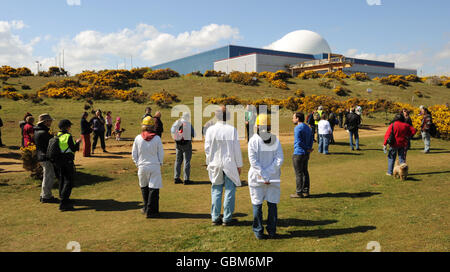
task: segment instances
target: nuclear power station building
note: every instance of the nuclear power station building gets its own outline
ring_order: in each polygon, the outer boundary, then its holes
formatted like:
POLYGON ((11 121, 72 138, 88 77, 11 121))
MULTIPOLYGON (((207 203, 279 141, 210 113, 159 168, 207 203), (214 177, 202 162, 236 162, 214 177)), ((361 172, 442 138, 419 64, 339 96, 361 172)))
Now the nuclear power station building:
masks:
POLYGON ((284 37, 265 48, 257 48, 229 45, 165 63, 154 66, 151 69, 158 69, 169 68, 183 74, 199 71, 203 73, 207 70, 214 70, 229 73, 233 71, 250 72, 260 72, 267 71, 274 72, 280 70, 288 71, 294 76, 304 71, 316 71, 322 73, 329 71, 341 70, 348 74, 359 72, 367 73, 371 77, 382 77, 390 75, 404 75, 417 74, 417 70, 413 69, 397 68, 393 62, 388 62, 346 57, 342 55, 332 53, 327 41, 317 33, 305 30, 298 30, 285 35, 284 37))

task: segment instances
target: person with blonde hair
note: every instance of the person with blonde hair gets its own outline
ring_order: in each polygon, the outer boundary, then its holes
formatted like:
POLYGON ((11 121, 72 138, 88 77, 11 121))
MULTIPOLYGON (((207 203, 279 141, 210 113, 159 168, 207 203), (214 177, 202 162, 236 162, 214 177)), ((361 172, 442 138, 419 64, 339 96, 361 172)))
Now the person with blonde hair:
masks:
POLYGON ((267 202, 268 210, 267 225, 266 229, 270 238, 274 238, 276 234, 277 216, 277 205, 280 199, 280 177, 281 173, 280 169, 284 159, 280 142, 275 135, 271 134, 271 126, 270 117, 266 114, 259 114, 256 119, 256 132, 250 139, 248 145, 248 155, 250 164, 250 168, 248 174, 248 182, 250 195, 253 208, 253 230, 257 239, 265 239, 263 223, 262 205, 265 200, 267 202))
POLYGON ((148 218, 159 217, 159 192, 162 187, 161 167, 163 164, 164 152, 162 143, 160 137, 155 132, 155 121, 152 117, 148 116, 142 120, 142 132, 138 135, 135 138, 132 149, 132 159, 138 169, 138 177, 144 204, 144 208, 140 211, 148 218))

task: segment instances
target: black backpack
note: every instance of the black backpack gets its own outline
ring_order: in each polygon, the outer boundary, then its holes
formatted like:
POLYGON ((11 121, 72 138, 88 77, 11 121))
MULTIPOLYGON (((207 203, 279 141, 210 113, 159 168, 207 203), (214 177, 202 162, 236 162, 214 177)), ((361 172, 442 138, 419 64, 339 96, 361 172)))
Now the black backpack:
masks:
POLYGON ((59 137, 61 136, 55 136, 49 140, 49 142, 46 154, 48 160, 54 163, 55 163, 59 162, 61 158, 63 153, 61 151, 59 144, 59 137))
POLYGON ((436 137, 437 135, 437 129, 435 124, 433 123, 431 123, 429 128, 429 132, 432 137, 436 137))
POLYGON ((396 141, 394 131, 394 123, 392 123, 392 127, 391 132, 387 141, 387 144, 391 146, 391 147, 396 144, 396 141))

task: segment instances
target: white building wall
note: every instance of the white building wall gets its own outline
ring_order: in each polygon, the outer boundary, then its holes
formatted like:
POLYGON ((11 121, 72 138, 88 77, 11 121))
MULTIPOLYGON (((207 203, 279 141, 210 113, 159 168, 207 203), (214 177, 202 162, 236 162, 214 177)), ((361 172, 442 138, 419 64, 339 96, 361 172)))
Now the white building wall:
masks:
POLYGON ((275 72, 279 70, 286 70, 287 72, 286 65, 288 65, 297 64, 302 62, 309 61, 312 59, 281 56, 268 55, 260 54, 256 54, 256 58, 257 65, 256 72, 261 72, 266 71, 271 72, 275 72))
POLYGON ((215 62, 214 63, 214 70, 216 71, 220 71, 228 73, 230 73, 234 71, 247 72, 252 72, 256 71, 256 54, 251 54, 253 55, 249 55, 228 59, 215 62))

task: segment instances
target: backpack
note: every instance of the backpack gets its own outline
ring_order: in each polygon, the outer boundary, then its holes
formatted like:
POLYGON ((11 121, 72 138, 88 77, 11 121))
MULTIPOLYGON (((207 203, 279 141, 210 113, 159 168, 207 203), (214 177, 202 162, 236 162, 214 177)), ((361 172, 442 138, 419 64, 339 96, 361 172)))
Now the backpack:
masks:
POLYGON ((49 142, 46 154, 47 159, 52 162, 55 163, 59 162, 62 156, 62 152, 59 145, 59 136, 55 136, 49 140, 49 142))
POLYGON ((431 123, 429 128, 429 132, 432 137, 436 137, 437 135, 437 129, 435 124, 433 123, 431 123))
POLYGON ((388 139, 387 140, 387 145, 388 143, 391 147, 396 144, 395 136, 394 131, 394 123, 392 123, 392 127, 391 132, 388 139))
POLYGON ((318 112, 314 112, 313 115, 313 117, 315 121, 319 121, 320 119, 320 114, 318 112))

